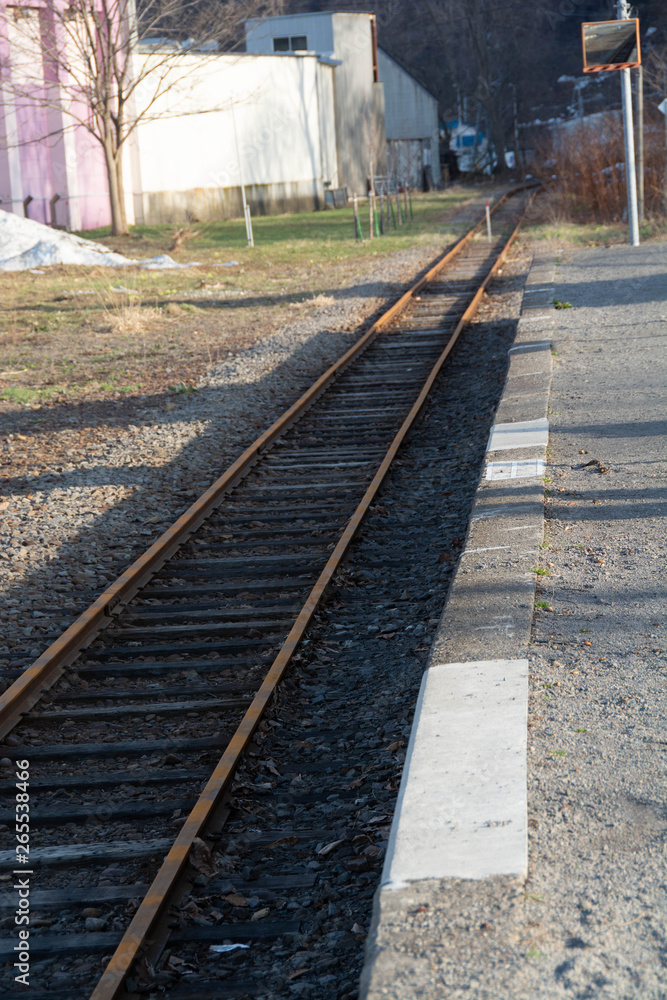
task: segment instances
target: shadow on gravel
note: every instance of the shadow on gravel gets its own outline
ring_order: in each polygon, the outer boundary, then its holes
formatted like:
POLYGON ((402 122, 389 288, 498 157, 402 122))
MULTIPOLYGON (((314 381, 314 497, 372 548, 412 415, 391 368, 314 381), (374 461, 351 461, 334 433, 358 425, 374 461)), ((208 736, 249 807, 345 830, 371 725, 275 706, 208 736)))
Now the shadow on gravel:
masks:
MULTIPOLYGON (((82 610, 139 555, 226 469, 244 448, 309 387, 320 372, 313 370, 312 355, 299 365, 300 349, 267 377, 255 383, 200 389, 196 396, 224 400, 225 412, 209 422, 204 437, 194 437, 167 466, 156 469, 142 465, 133 467, 101 466, 23 481, 18 495, 48 492, 63 486, 76 486, 91 491, 107 482, 135 487, 132 495, 98 516, 74 537, 65 541, 54 558, 6 589, 7 603, 13 599, 25 606, 25 594, 33 595, 32 607, 40 607, 38 595, 43 597, 42 609, 54 617, 57 626, 29 619, 33 632, 21 642, 8 642, 9 652, 0 652, 0 666, 27 667, 75 617, 75 609, 82 610), (258 411, 257 395, 263 392, 275 392, 275 406, 266 405, 261 418, 244 436, 235 434, 229 412, 258 411), (202 451, 209 455, 209 473, 202 472, 202 451), (148 526, 146 519, 157 513, 163 517, 159 524, 148 526), (89 550, 91 537, 102 541, 97 552, 89 550)), ((498 371, 499 386, 503 381, 509 340, 514 334, 514 324, 480 323, 467 329, 481 344, 495 336, 497 347, 489 358, 498 371)), ((183 396, 169 414, 154 411, 156 396, 143 399, 144 414, 124 400, 118 404, 125 418, 135 420, 139 417, 157 422, 187 421, 190 396, 183 396)), ((451 403, 452 434, 465 402, 451 403)), ((453 485, 470 474, 461 467, 449 472, 453 485)), ((75 422, 85 420, 86 406, 70 408, 75 422)), ((325 341, 321 351, 326 356, 326 332, 309 341, 309 354, 317 340, 325 341)), ((475 368, 468 375, 469 394, 480 374, 475 368)), ((488 421, 480 425, 484 442, 488 433, 488 421)), ((456 346, 448 364, 458 366, 456 346)), ((401 475, 400 463, 394 475, 401 475)))
MULTIPOLYGON (((0 413, 0 428, 3 434, 38 434, 42 424, 47 423, 51 431, 61 427, 96 427, 102 424, 119 427, 147 418, 143 411, 154 407, 159 408, 151 416, 157 423, 167 423, 185 419, 174 411, 165 411, 165 403, 174 401, 174 394, 165 392, 142 396, 129 396, 122 400, 76 401, 44 407, 39 410, 29 410, 0 413)), ((356 342, 371 325, 395 302, 405 289, 395 283, 367 283, 313 293, 328 295, 341 302, 350 299, 386 296, 382 304, 350 333, 350 345, 356 342)), ((282 301, 296 301, 308 305, 311 293, 306 300, 302 295, 271 296, 220 303, 198 299, 164 300, 161 304, 191 301, 198 306, 229 306, 270 305, 282 301)), ((306 380, 300 383, 300 389, 292 396, 283 397, 289 401, 276 413, 276 417, 301 395, 324 370, 340 356, 337 352, 330 355, 324 350, 327 361, 306 380)), ((290 369, 293 364, 299 370, 298 357, 303 352, 298 351, 288 359, 287 365, 281 365, 268 379, 268 384, 274 379, 291 378, 290 369)), ((310 345, 326 341, 328 335, 326 315, 322 319, 323 331, 308 341, 310 345)), ((411 277, 413 282, 419 280, 434 264, 435 258, 411 277)), ((0 478, 0 490, 4 493, 11 483, 17 484, 19 480, 0 478)), ((232 362, 254 352, 252 347, 226 359, 232 362)), ((40 488, 31 480, 27 484, 34 489, 40 488)), ((198 389, 198 398, 209 390, 198 389)), ((295 314, 295 322, 302 318, 302 314, 295 314)), ((232 391, 237 387, 225 387, 225 392, 232 391)), ((276 328, 276 334, 280 334, 285 327, 276 328)), ((340 325, 340 317, 336 317, 336 325, 340 325)), ((260 387, 262 382, 253 384, 260 387)))
POLYGON ((643 437, 656 437, 664 440, 667 435, 667 420, 655 420, 651 421, 642 421, 619 423, 567 425, 567 434, 586 434, 600 438, 643 437))
MULTIPOLYGON (((663 302, 665 298, 665 268, 663 247, 662 258, 655 261, 656 273, 637 276, 635 272, 631 277, 623 278, 622 273, 623 262, 618 260, 610 260, 607 266, 613 270, 615 276, 608 279, 578 283, 559 283, 557 287, 558 298, 563 301, 571 302, 574 307, 605 308, 611 305, 617 306, 627 304, 644 304, 650 302, 663 302)), ((596 271, 605 267, 596 260, 596 271)), ((642 266, 649 266, 645 260, 642 266)))
POLYGON ((656 500, 652 502, 653 498, 650 493, 642 503, 633 502, 637 499, 634 495, 631 501, 623 504, 602 502, 594 505, 587 502, 576 503, 571 507, 552 509, 547 508, 547 517, 555 517, 564 522, 571 521, 575 523, 582 520, 592 521, 617 521, 624 520, 631 521, 649 518, 665 517, 667 513, 667 502, 656 500))

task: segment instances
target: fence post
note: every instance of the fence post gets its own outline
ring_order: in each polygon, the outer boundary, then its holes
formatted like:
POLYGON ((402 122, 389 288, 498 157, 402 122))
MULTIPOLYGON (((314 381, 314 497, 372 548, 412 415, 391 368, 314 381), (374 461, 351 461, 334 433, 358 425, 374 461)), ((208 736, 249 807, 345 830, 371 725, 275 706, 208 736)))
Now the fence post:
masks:
POLYGON ((49 204, 50 206, 50 224, 52 228, 57 228, 56 203, 60 200, 61 196, 57 193, 55 193, 50 200, 49 204))
POLYGON ((361 230, 361 227, 358 210, 358 201, 356 193, 353 193, 353 200, 354 225, 355 235, 355 240, 358 241, 363 242, 363 238, 361 230))

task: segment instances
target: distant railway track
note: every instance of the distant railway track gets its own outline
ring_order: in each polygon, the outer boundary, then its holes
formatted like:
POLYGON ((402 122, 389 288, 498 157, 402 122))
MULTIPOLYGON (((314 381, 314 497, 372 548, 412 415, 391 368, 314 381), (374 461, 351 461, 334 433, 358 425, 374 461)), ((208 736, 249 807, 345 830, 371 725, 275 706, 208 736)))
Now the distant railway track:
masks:
MULTIPOLYGON (((202 495, 172 527, 83 613, 0 697, 0 757, 30 761, 33 838, 30 858, 32 911, 45 926, 30 929, 33 984, 13 987, 26 1000, 107 1000, 137 992, 167 997, 167 984, 152 974, 165 947, 187 949, 299 937, 299 919, 252 919, 244 893, 254 878, 207 884, 206 892, 220 892, 229 904, 217 923, 171 928, 173 908, 212 870, 207 845, 225 835, 231 784, 238 767, 355 534, 452 349, 515 238, 527 194, 502 197, 493 210, 495 241, 489 244, 479 222, 202 495), (111 956, 100 979, 92 965, 65 983, 53 971, 64 958, 84 955, 111 956), (49 989, 38 986, 40 975, 49 977, 49 989)), ((334 832, 324 827, 307 831, 277 829, 255 843, 292 847, 302 837, 335 844, 334 832)), ((265 875, 258 898, 308 889, 314 875, 265 875)), ((249 996, 244 982, 193 986, 185 981, 172 996, 249 996)), ((3 963, 14 961, 15 928, 0 947, 3 963)), ((15 894, 8 888, 0 894, 4 914, 15 910, 15 894)), ((2 862, 16 868, 14 847, 2 853, 2 862)), ((12 830, 13 810, 0 818, 12 830)), ((2 791, 13 794, 13 772, 2 791)), ((7 985, 11 992, 15 972, 10 966, 7 985)))

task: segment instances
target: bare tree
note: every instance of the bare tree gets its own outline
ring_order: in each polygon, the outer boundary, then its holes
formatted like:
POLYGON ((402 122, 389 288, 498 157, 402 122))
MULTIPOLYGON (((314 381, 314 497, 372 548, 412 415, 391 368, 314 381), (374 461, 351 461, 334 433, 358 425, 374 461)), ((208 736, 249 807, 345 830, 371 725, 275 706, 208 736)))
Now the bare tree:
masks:
POLYGON ((422 0, 431 31, 421 33, 433 39, 433 44, 437 45, 438 73, 449 85, 456 84, 468 99, 468 106, 481 106, 496 160, 496 170, 506 169, 504 151, 513 120, 513 84, 519 95, 529 89, 533 78, 532 64, 539 49, 539 33, 543 28, 543 14, 549 10, 551 0, 514 0, 504 3, 499 0, 422 0))
MULTIPOLYGON (((0 17, 12 29, 10 53, 0 65, 0 74, 5 92, 26 105, 37 105, 60 114, 70 128, 84 128, 102 146, 107 174, 113 234, 128 233, 122 163, 127 142, 140 124, 165 116, 163 96, 183 85, 192 67, 187 53, 223 48, 229 50, 242 43, 244 19, 278 11, 282 0, 139 0, 138 7, 134 0, 40 0, 37 8, 1 6, 0 17)), ((31 137, 31 141, 42 141, 55 133, 31 137)))

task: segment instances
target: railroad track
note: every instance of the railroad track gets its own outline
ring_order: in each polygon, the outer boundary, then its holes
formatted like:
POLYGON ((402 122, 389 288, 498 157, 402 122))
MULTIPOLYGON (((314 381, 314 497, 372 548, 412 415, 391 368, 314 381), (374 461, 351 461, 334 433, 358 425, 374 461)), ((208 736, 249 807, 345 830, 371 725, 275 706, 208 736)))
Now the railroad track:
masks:
MULTIPOLYGON (((29 761, 33 835, 29 862, 32 922, 30 938, 32 985, 14 984, 15 926, 1 947, 7 987, 28 1000, 104 999, 136 992, 157 996, 258 997, 257 982, 235 969, 240 955, 254 946, 258 955, 268 942, 287 942, 288 952, 303 938, 303 905, 290 908, 290 897, 307 899, 324 859, 352 848, 345 871, 363 877, 375 857, 367 829, 285 825, 277 801, 274 829, 254 830, 236 817, 234 796, 245 798, 243 769, 274 729, 263 731, 262 715, 317 612, 320 601, 447 357, 514 236, 525 194, 494 207, 494 243, 476 227, 393 307, 293 408, 256 442, 151 549, 134 564, 0 697, 0 757, 29 761), (234 868, 233 855, 300 853, 318 855, 314 867, 275 862, 281 874, 234 868), (223 877, 209 847, 225 845, 233 878, 223 877), (211 897, 220 901, 209 916, 211 897)), ((275 777, 316 775, 315 787, 289 793, 290 805, 355 795, 355 780, 329 782, 330 758, 312 754, 312 739, 333 740, 336 726, 312 730, 290 765, 261 761, 261 774, 251 780, 254 795, 265 793, 275 777)), ((16 892, 8 887, 0 897, 6 914, 16 910, 16 892)), ((8 796, 16 792, 13 768, 2 784, 8 796)), ((0 860, 18 869, 12 848, 0 860)), ((14 811, 0 817, 12 830, 14 811)), ((328 995, 321 982, 313 996, 328 995)))

